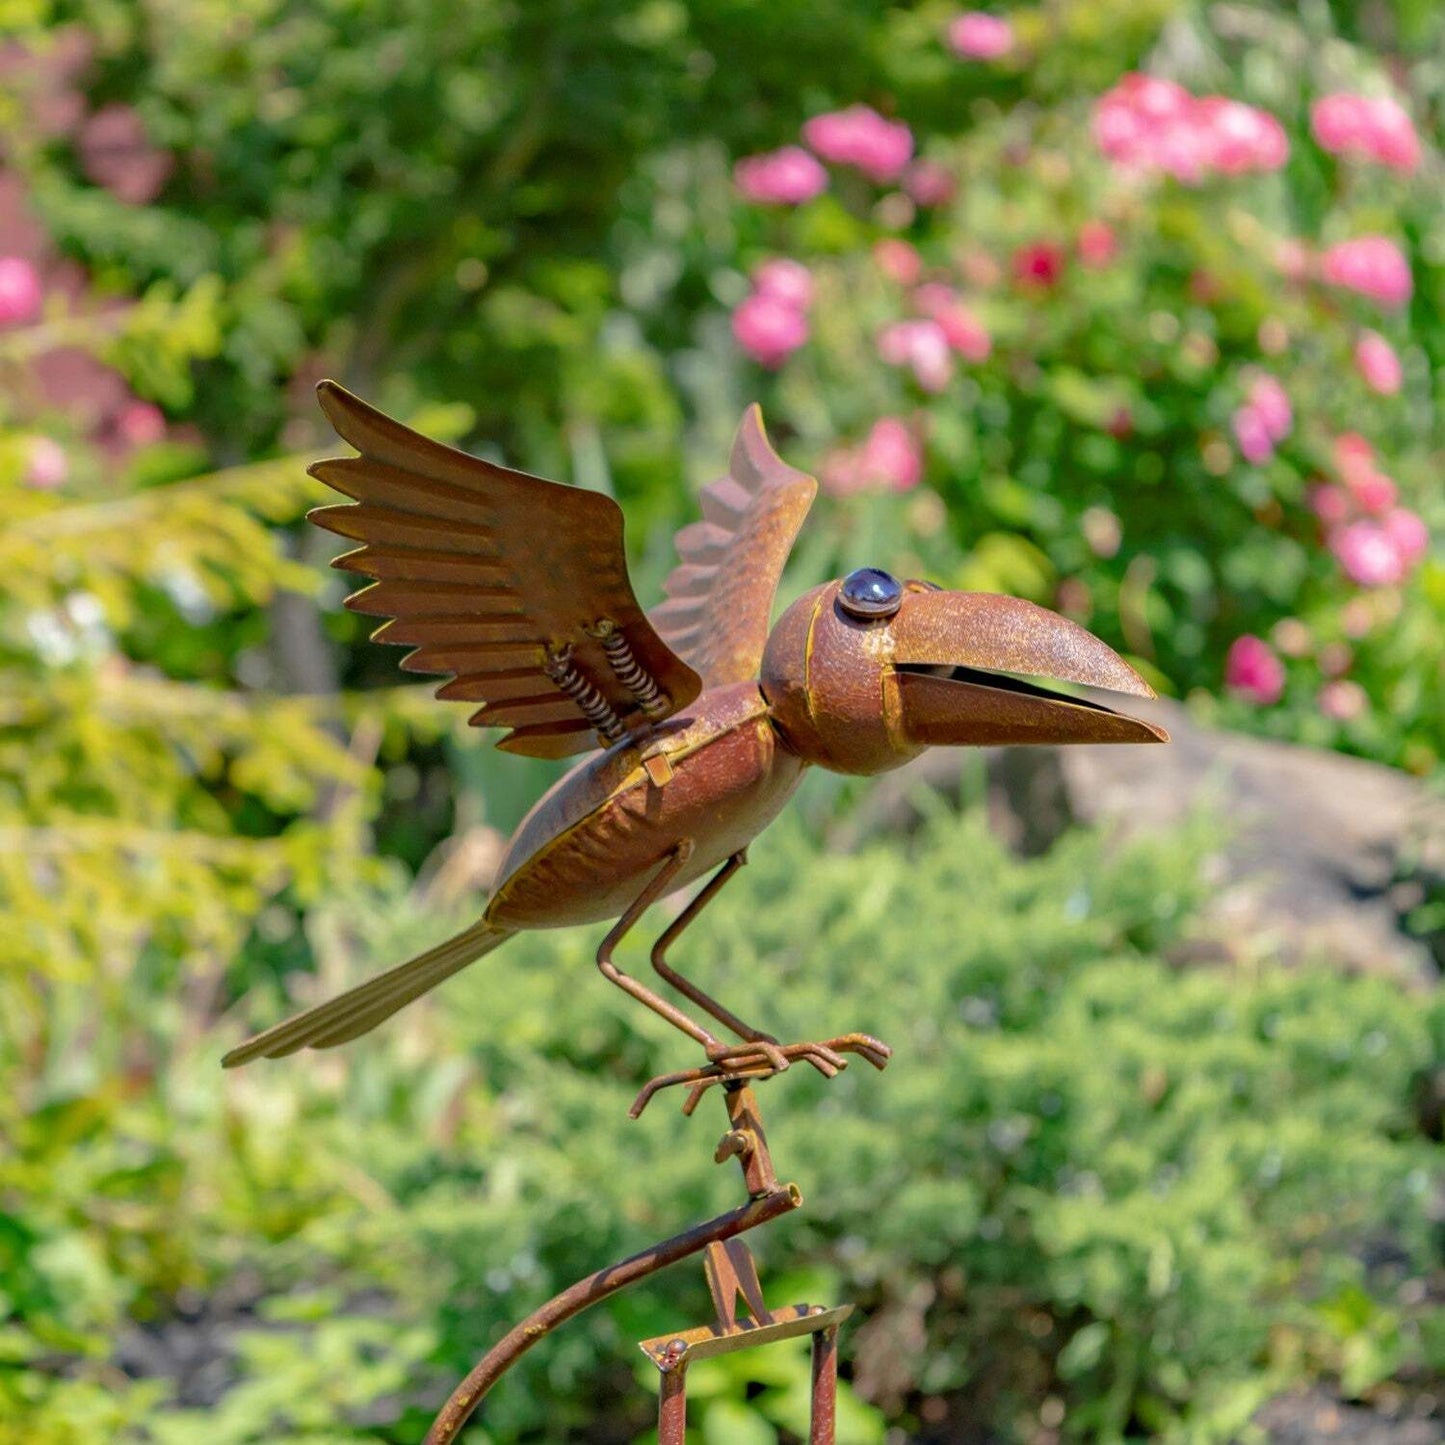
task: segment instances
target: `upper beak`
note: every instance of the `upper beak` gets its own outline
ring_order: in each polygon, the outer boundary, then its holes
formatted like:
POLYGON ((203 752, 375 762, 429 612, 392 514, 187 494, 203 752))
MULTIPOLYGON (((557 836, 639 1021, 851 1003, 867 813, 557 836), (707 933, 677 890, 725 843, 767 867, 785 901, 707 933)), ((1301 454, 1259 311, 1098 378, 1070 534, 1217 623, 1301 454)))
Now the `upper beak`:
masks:
POLYGON ((892 625, 894 666, 904 734, 918 745, 980 745, 1168 742, 1168 732, 1154 724, 1050 687, 1052 683, 1076 684, 1149 698, 1156 696, 1144 679, 1109 647, 1077 624, 1030 602, 995 594, 930 591, 909 593, 892 625))

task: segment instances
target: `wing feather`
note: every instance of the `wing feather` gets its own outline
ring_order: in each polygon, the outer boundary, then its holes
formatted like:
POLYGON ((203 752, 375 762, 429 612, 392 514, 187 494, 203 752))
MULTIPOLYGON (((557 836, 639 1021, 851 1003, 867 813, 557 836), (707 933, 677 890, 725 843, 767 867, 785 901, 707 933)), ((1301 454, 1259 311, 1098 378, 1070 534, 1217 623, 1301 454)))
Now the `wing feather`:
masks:
POLYGON ((703 520, 680 529, 674 541, 680 562, 664 583, 666 601, 649 615, 660 637, 701 675, 709 687, 756 678, 767 637, 773 600, 787 558, 816 493, 815 479, 786 465, 769 446, 758 407, 752 405, 744 415, 733 446, 728 475, 704 488, 700 497, 703 520))
POLYGON ((640 608, 627 573, 621 512, 614 501, 599 493, 560 485, 478 459, 421 436, 328 381, 317 388, 323 411, 360 456, 317 462, 310 472, 353 503, 319 508, 309 515, 317 525, 361 545, 338 558, 334 566, 373 580, 346 599, 349 610, 386 619, 373 639, 413 647, 401 664, 406 671, 453 674, 437 696, 482 704, 469 720, 476 725, 512 729, 500 746, 533 756, 563 757, 645 729, 695 699, 703 684, 695 671, 666 644, 640 608), (666 709, 644 712, 641 700, 622 682, 615 650, 620 644, 666 698, 666 709), (583 712, 574 695, 601 697, 601 717, 583 712))

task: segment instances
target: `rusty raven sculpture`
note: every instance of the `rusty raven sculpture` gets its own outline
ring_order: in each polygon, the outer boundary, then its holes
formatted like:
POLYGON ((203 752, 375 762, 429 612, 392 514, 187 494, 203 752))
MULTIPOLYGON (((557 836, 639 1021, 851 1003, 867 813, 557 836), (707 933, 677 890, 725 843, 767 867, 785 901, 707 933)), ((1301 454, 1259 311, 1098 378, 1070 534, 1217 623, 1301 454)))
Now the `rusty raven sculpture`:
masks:
POLYGON ((330 1001, 261 1033, 225 1056, 226 1066, 352 1041, 518 931, 617 920, 596 954, 603 975, 701 1045, 707 1063, 652 1081, 636 1108, 664 1084, 708 1085, 768 1076, 802 1059, 831 1076, 852 1052, 882 1068, 889 1050, 866 1033, 788 1045, 749 1025, 670 966, 668 948, 745 861, 747 845, 783 809, 810 764, 858 776, 885 772, 937 745, 1167 741, 1160 728, 1047 685, 1080 684, 1148 698, 1153 691, 1123 659, 1084 629, 1036 605, 1001 595, 953 592, 868 567, 806 592, 769 628, 774 592, 817 485, 772 452, 755 406, 741 420, 727 475, 701 492, 702 519, 676 536, 680 562, 665 584, 667 599, 649 615, 638 603, 626 572, 621 509, 604 494, 554 483, 475 458, 414 433, 329 381, 321 383, 320 406, 358 456, 315 463, 311 473, 355 503, 313 510, 311 521, 361 545, 333 564, 373 580, 347 600, 351 610, 388 619, 374 639, 414 647, 400 665, 411 672, 451 674, 436 696, 480 704, 472 724, 509 729, 499 748, 549 759, 589 753, 544 795, 514 833, 481 920, 452 939, 330 1001), (613 950, 653 901, 717 870, 652 949, 654 970, 711 1021, 705 1024, 617 967, 613 950))

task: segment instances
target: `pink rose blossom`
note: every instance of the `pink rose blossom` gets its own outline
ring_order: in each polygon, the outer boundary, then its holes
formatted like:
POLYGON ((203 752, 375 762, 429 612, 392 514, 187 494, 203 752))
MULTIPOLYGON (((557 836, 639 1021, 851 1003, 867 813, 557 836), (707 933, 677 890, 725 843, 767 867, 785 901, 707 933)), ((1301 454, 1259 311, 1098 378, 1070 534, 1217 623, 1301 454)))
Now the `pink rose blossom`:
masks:
POLYGON ((1403 579, 1405 568, 1395 544, 1383 526, 1373 521, 1357 521, 1334 531, 1329 538, 1330 549, 1348 578, 1359 585, 1369 587, 1394 585, 1403 579))
POLYGON ((1088 220, 1080 229, 1077 241, 1077 248, 1081 263, 1091 269, 1102 269, 1111 264, 1118 254, 1118 242, 1113 229, 1104 222, 1097 220, 1088 220))
POLYGON ((931 393, 938 393, 945 389, 953 375, 953 363, 948 340, 943 328, 934 320, 906 320, 893 323, 880 332, 877 342, 879 356, 890 365, 910 367, 920 387, 931 393))
POLYGON ((1376 331, 1366 330, 1360 336, 1355 346, 1354 357, 1357 369, 1368 386, 1379 394, 1393 395, 1399 392, 1403 379, 1402 367, 1398 356, 1388 341, 1376 331))
POLYGON ((31 263, 20 256, 2 256, 0 260, 0 326, 22 324, 32 321, 39 315, 43 301, 43 293, 39 275, 31 263))
POLYGON ((893 491, 909 491, 921 481, 923 470, 922 450, 912 429, 899 417, 883 417, 876 422, 864 442, 860 458, 860 473, 865 483, 876 484, 893 491))
POLYGON ((1319 99, 1312 108, 1311 123, 1314 136, 1323 149, 1351 159, 1377 163, 1407 173, 1413 172, 1419 164, 1421 147, 1414 125, 1405 109, 1393 97, 1371 97, 1350 93, 1338 93, 1319 99))
POLYGON ((952 172, 936 162, 921 160, 909 166, 903 177, 903 190, 917 205, 930 208, 945 205, 952 199, 956 189, 956 182, 952 172))
POLYGON ((962 58, 978 60, 994 60, 1008 54, 1014 44, 1014 36, 1012 28, 1006 19, 982 11, 969 11, 956 16, 948 27, 947 37, 949 48, 962 58))
POLYGON ((1054 242, 1043 241, 1024 244, 1016 249, 1011 260, 1011 268, 1015 281, 1026 287, 1044 290, 1052 288, 1061 278, 1067 258, 1063 248, 1054 242))
POLYGON ((51 490, 63 484, 69 474, 69 461, 65 450, 53 439, 46 437, 36 437, 31 442, 23 480, 25 485, 40 490, 51 490))
POLYGON ((1196 97, 1172 82, 1134 72, 1125 76, 1097 101, 1091 123, 1095 142, 1102 153, 1124 169, 1144 173, 1161 172, 1193 186, 1213 175, 1231 175, 1280 169, 1288 157, 1288 139, 1279 121, 1272 114, 1224 96, 1196 97))
POLYGON ((774 370, 780 367, 789 355, 805 343, 809 333, 808 321, 802 311, 773 295, 756 292, 747 297, 733 312, 731 322, 734 337, 743 350, 764 366, 774 370))
POLYGON ((912 134, 906 123, 889 121, 868 106, 859 104, 843 110, 812 117, 803 127, 804 139, 816 154, 829 161, 852 166, 879 183, 895 180, 902 174, 912 156, 914 143, 912 134))
POLYGON ((1423 559, 1429 548, 1429 533, 1422 519, 1415 513, 1405 508, 1395 507, 1385 514, 1381 524, 1404 568, 1409 569, 1423 559))
POLYGON ((1285 683, 1285 669, 1278 656, 1266 641, 1256 636, 1244 635, 1236 639, 1229 649, 1225 663, 1225 685, 1237 695, 1257 705, 1269 706, 1278 702, 1283 695, 1285 683))
POLYGON ((1270 171, 1282 168, 1288 157, 1288 141, 1281 123, 1270 113, 1226 97, 1207 97, 1197 101, 1193 121, 1199 131, 1200 143, 1208 168, 1225 175, 1237 175, 1256 170, 1270 171))
POLYGON ((827 188, 827 172, 815 157, 799 146, 788 146, 773 152, 756 155, 739 160, 733 170, 734 183, 743 198, 753 203, 796 205, 814 198, 827 188))
POLYGON ((1363 512, 1374 515, 1382 514, 1391 508, 1398 499, 1398 489, 1392 479, 1381 471, 1372 471, 1352 473, 1347 482, 1348 489, 1354 501, 1363 512))
POLYGON ((1291 433, 1293 421, 1291 405, 1287 394, 1279 381, 1267 373, 1258 373, 1251 381, 1247 397, 1247 405, 1259 414, 1272 443, 1283 441, 1291 433))
POLYGON ((987 360, 992 351, 992 342, 988 332, 967 305, 947 286, 937 282, 919 287, 914 294, 914 300, 920 311, 940 328, 949 347, 969 362, 980 363, 987 360))
POLYGON ((753 288, 756 293, 772 297, 799 311, 807 311, 813 303, 815 291, 814 279, 810 270, 800 262, 787 258, 773 258, 761 264, 752 275, 753 288))
POLYGON ((1346 477, 1353 473, 1373 470, 1375 454, 1372 446, 1367 439, 1357 432, 1345 432, 1335 438, 1332 449, 1335 466, 1346 477))
POLYGON ((1331 484, 1319 484, 1310 489, 1308 499, 1311 510, 1326 527, 1332 527, 1344 521, 1350 512, 1351 498, 1344 488, 1331 484))
POLYGON ((917 250, 908 242, 894 238, 886 238, 876 243, 872 253, 874 261, 886 278, 900 285, 910 286, 916 283, 922 274, 923 262, 917 250))
POLYGON ((1275 454, 1275 443, 1269 426, 1263 414, 1254 406, 1245 404, 1234 411, 1231 422, 1233 431, 1241 453, 1248 462, 1255 465, 1261 465, 1269 461, 1275 454))
POLYGON ((164 438, 166 427, 164 415, 153 403, 136 400, 124 404, 115 420, 116 432, 122 442, 134 448, 155 444, 164 438))
POLYGON ((1405 256, 1394 242, 1381 235, 1368 235, 1335 244, 1324 251, 1321 257, 1321 277, 1327 283, 1357 292, 1389 309, 1398 309, 1408 302, 1413 292, 1413 277, 1405 256))
POLYGON ((1368 698, 1363 688, 1353 681, 1337 679, 1324 684, 1318 693, 1317 704, 1322 715, 1336 721, 1347 722, 1359 717, 1367 710, 1368 698))
POLYGON ((103 107, 87 119, 81 129, 77 144, 82 170, 91 181, 108 189, 120 200, 130 205, 144 205, 154 200, 163 189, 174 167, 174 157, 150 144, 139 113, 123 103, 113 103, 103 107))

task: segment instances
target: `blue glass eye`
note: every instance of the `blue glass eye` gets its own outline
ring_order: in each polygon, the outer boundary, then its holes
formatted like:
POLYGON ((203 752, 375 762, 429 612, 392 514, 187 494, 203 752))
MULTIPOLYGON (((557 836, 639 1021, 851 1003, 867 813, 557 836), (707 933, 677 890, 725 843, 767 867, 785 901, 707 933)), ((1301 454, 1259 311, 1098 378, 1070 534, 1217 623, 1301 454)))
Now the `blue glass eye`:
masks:
POLYGON ((894 576, 880 569, 868 567, 856 570, 843 579, 838 595, 839 603, 845 611, 856 617, 869 619, 893 616, 899 609, 903 596, 903 586, 894 576))

